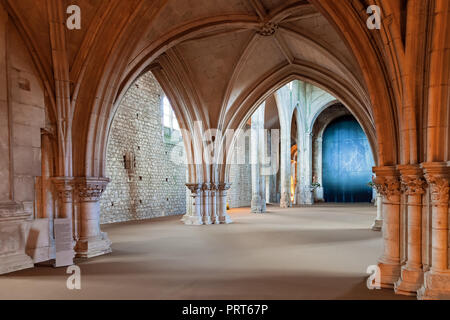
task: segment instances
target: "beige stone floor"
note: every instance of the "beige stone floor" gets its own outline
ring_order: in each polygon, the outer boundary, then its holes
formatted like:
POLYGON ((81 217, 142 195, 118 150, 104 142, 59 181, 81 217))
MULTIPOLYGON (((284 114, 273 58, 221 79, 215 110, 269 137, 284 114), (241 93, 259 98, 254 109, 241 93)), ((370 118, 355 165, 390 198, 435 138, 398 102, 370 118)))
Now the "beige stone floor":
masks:
POLYGON ((82 290, 72 292, 66 288, 67 275, 65 268, 57 269, 43 266, 6 275, 0 277, 0 299, 257 299, 402 299, 389 290, 368 290, 365 283, 367 266, 375 263, 381 251, 381 233, 368 230, 375 215, 375 207, 356 205, 325 205, 307 208, 280 209, 270 206, 267 214, 260 215, 250 214, 248 208, 230 211, 235 224, 192 227, 184 226, 179 221, 180 217, 169 217, 152 220, 103 226, 113 242, 113 254, 78 263, 82 273, 82 290))

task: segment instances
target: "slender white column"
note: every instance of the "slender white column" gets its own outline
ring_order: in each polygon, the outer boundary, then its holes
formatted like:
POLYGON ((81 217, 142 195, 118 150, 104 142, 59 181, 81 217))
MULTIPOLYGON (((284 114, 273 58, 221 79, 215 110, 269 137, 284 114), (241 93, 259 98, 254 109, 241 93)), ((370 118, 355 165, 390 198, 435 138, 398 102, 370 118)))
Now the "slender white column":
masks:
POLYGON ((314 204, 313 191, 311 187, 312 183, 312 134, 308 132, 301 134, 301 138, 299 138, 302 143, 301 147, 298 151, 299 167, 298 176, 297 178, 299 182, 299 196, 296 202, 301 205, 310 205, 314 204))
POLYGON ((257 136, 258 130, 252 128, 252 137, 250 145, 251 145, 251 180, 252 188, 251 211, 254 213, 261 213, 262 211, 261 205, 260 184, 260 171, 259 160, 258 145, 259 140, 257 136))
POLYGON ((280 159, 281 157, 280 166, 281 192, 280 205, 281 208, 288 208, 292 206, 291 201, 290 191, 291 185, 291 145, 290 126, 282 123, 281 126, 281 150, 280 159))
POLYGON ((232 223, 232 219, 230 217, 227 213, 227 191, 230 189, 231 185, 227 183, 221 183, 218 185, 219 191, 219 196, 220 200, 219 205, 219 219, 220 223, 224 224, 228 224, 232 223))
POLYGON ((263 129, 264 131, 264 107, 260 107, 252 116, 251 121, 251 160, 252 190, 251 211, 255 213, 260 213, 265 212, 265 194, 263 194, 265 187, 265 180, 261 174, 261 164, 264 148, 263 138, 264 136, 263 129))
POLYGON ((212 224, 211 213, 211 207, 212 209, 211 202, 211 183, 204 183, 202 186, 203 195, 202 216, 203 220, 203 224, 208 225, 212 224))
POLYGON ((183 217, 181 221, 187 225, 203 225, 202 212, 202 184, 195 183, 193 184, 186 184, 187 188, 191 191, 192 205, 188 212, 183 217))
POLYGON ((383 220, 382 213, 382 209, 383 199, 382 195, 377 192, 376 193, 376 199, 377 215, 371 227, 372 230, 375 231, 381 231, 382 229, 383 220))
POLYGON ((219 198, 219 185, 217 184, 212 184, 211 187, 211 195, 210 199, 211 203, 211 219, 213 224, 220 224, 219 213, 218 207, 218 203, 217 199, 219 198))
POLYGON ((259 154, 258 153, 259 171, 260 176, 259 179, 259 188, 261 214, 262 213, 266 212, 266 171, 266 162, 265 164, 266 159, 267 141, 266 142, 267 137, 265 133, 264 126, 264 112, 262 115, 261 123, 258 136, 259 136, 258 150, 259 154))
MULTIPOLYGON (((315 190, 316 200, 319 201, 324 201, 323 177, 323 141, 323 140, 321 136, 317 138, 316 143, 317 147, 316 151, 317 156, 316 163, 316 181, 321 185, 315 190)), ((380 198, 380 204, 381 202, 381 196, 380 198)), ((381 214, 381 210, 380 208, 380 212, 381 214)))

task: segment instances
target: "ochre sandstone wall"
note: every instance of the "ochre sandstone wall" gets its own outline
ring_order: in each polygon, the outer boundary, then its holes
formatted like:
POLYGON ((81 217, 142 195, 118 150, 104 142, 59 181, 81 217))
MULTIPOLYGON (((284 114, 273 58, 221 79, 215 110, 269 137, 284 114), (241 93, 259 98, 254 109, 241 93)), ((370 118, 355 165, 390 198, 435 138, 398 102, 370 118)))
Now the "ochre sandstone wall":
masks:
POLYGON ((107 176, 111 181, 101 199, 101 223, 110 223, 133 220, 139 220, 170 215, 180 215, 186 213, 186 166, 171 161, 172 152, 184 152, 178 144, 171 143, 163 136, 161 101, 164 94, 160 86, 150 71, 135 82, 125 96, 115 116, 109 137, 107 153, 107 176), (135 171, 125 169, 124 157, 127 153, 135 156, 135 171))

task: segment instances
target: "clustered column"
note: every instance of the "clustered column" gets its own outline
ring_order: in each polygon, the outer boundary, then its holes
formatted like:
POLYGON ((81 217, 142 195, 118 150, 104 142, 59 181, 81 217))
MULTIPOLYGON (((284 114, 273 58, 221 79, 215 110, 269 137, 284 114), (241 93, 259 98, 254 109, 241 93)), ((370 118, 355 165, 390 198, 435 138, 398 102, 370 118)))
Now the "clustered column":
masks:
POLYGON ((425 163, 421 165, 403 165, 396 167, 383 167, 373 168, 376 175, 374 182, 379 193, 382 197, 383 230, 384 250, 378 264, 379 268, 381 281, 380 286, 386 288, 394 288, 397 294, 416 296, 421 299, 450 299, 449 238, 449 207, 450 169, 446 163, 425 163), (431 229, 431 238, 427 236, 431 229))
POLYGON ((181 220, 187 225, 199 225, 222 224, 228 224, 233 222, 227 213, 227 192, 231 185, 227 183, 220 183, 216 184, 212 183, 195 183, 193 184, 186 184, 187 188, 191 191, 192 203, 191 208, 188 208, 187 214, 181 220))

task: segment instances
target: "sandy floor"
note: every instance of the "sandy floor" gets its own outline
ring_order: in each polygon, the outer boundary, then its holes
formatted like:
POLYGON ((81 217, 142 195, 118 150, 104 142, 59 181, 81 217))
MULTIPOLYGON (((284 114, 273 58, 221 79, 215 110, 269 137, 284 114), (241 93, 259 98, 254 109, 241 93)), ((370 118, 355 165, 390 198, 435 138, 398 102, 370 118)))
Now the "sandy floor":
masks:
POLYGON ((368 230, 375 216, 375 208, 361 205, 343 206, 328 206, 305 208, 280 209, 270 206, 267 214, 260 215, 250 214, 248 209, 231 210, 231 215, 235 223, 230 225, 187 227, 179 222, 180 217, 170 217, 144 221, 102 226, 113 242, 113 254, 78 262, 82 273, 82 290, 70 290, 66 288, 67 275, 64 268, 59 269, 43 266, 6 275, 0 277, 0 299, 291 299, 396 299, 405 297, 397 296, 390 290, 367 290, 366 285, 366 270, 369 265, 375 264, 381 251, 381 233, 368 230))

